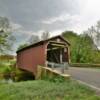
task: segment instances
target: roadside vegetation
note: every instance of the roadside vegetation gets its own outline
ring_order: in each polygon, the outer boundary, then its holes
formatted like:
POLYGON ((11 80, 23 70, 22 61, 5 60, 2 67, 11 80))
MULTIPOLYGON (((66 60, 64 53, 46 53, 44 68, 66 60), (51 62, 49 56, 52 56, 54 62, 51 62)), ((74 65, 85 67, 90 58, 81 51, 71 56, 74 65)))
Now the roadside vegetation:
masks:
POLYGON ((69 80, 63 82, 55 81, 55 82, 47 80, 36 80, 34 81, 29 81, 16 83, 8 84, 4 84, 0 85, 0 99, 3 100, 100 100, 100 97, 95 95, 95 92, 89 88, 76 82, 77 81, 69 80))
POLYGON ((32 73, 20 70, 17 68, 16 67, 16 61, 15 60, 11 60, 8 62, 9 61, 4 61, 0 62, 0 83, 4 83, 15 82, 29 80, 33 80, 34 78, 32 74, 32 73))
POLYGON ((89 32, 92 30, 87 30, 89 31, 86 31, 81 34, 80 35, 72 31, 66 31, 62 33, 62 35, 65 39, 69 41, 71 45, 70 50, 71 48, 71 62, 74 63, 80 63, 95 64, 100 64, 100 51, 99 47, 100 43, 99 45, 100 41, 100 38, 98 39, 96 38, 100 37, 99 35, 100 35, 100 32, 96 33, 97 32, 94 30, 95 32, 91 32, 93 33, 89 32))

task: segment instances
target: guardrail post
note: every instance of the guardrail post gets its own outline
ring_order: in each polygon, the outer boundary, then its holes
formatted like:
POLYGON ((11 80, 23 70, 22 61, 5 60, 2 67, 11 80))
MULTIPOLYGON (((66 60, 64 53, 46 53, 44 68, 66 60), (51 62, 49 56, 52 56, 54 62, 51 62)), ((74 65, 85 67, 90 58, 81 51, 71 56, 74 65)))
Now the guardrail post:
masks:
POLYGON ((61 64, 60 67, 61 65, 61 73, 64 73, 64 65, 61 64))
POLYGON ((54 68, 54 63, 51 63, 52 71, 54 68))

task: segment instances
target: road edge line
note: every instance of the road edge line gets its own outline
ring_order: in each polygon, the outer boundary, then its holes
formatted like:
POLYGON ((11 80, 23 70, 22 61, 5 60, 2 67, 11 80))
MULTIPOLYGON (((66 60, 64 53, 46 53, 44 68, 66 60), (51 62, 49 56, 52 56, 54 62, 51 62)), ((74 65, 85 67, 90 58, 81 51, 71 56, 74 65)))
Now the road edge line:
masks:
POLYGON ((99 92, 100 92, 100 88, 87 83, 80 80, 77 80, 78 82, 83 84, 89 87, 98 91, 99 92))

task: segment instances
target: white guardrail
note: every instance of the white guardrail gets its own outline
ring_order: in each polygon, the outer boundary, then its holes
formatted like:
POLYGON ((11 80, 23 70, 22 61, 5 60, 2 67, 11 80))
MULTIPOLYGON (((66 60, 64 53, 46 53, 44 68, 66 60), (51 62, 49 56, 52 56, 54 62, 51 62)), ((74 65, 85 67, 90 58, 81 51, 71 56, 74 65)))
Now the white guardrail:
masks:
POLYGON ((47 60, 46 64, 47 66, 53 69, 59 69, 63 74, 65 69, 66 71, 68 68, 69 67, 70 67, 68 63, 66 62, 60 63, 48 62, 47 60))

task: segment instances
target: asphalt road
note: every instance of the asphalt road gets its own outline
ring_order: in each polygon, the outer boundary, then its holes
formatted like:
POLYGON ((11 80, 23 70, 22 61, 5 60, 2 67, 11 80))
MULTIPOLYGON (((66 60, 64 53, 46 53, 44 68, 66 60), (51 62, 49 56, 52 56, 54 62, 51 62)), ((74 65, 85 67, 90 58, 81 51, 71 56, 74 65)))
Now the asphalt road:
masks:
POLYGON ((74 67, 70 67, 69 69, 64 72, 67 73, 71 75, 72 77, 73 78, 81 81, 86 83, 87 84, 97 88, 98 89, 100 89, 100 69, 86 68, 80 68, 74 67))

